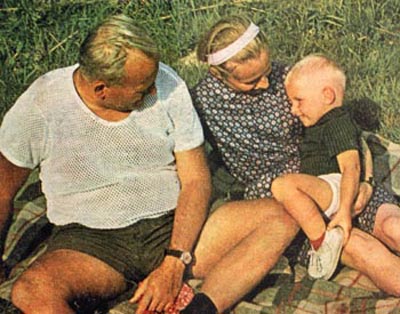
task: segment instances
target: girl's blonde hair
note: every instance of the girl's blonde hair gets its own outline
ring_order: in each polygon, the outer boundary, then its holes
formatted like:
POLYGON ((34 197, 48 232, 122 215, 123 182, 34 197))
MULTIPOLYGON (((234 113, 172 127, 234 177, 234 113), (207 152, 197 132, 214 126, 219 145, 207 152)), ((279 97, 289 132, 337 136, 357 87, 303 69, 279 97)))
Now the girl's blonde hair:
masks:
MULTIPOLYGON (((230 16, 220 20, 203 36, 198 45, 197 50, 197 56, 200 61, 207 62, 208 56, 209 55, 218 51, 226 47, 238 39, 247 29, 251 23, 251 20, 246 17, 236 16, 230 16)), ((264 51, 268 51, 268 47, 266 38, 263 32, 260 30, 256 37, 244 48, 227 61, 230 61, 241 63, 251 59, 256 58, 264 51)), ((219 65, 210 66, 216 69, 225 76, 231 74, 226 67, 226 62, 219 65)))

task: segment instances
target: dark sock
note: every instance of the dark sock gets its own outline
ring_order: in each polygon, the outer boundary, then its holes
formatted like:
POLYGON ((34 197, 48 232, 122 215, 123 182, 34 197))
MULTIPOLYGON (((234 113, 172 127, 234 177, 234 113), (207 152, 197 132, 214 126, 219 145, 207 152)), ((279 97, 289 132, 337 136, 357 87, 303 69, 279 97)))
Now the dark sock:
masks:
POLYGON ((217 309, 213 302, 212 301, 206 294, 202 293, 197 293, 192 300, 186 308, 179 313, 183 314, 218 314, 217 309))
POLYGON ((310 242, 312 246, 315 249, 313 250, 318 250, 322 243, 325 237, 325 231, 320 237, 314 240, 310 240, 310 242))

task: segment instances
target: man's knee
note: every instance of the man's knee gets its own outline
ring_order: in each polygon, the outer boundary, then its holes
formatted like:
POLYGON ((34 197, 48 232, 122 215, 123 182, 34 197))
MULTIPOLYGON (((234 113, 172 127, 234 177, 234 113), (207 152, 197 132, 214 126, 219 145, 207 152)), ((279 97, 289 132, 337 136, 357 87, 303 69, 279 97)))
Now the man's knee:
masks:
POLYGON ((14 284, 11 291, 11 298, 13 303, 17 306, 23 302, 27 302, 31 298, 37 299, 38 298, 37 294, 42 290, 42 285, 46 282, 39 278, 35 278, 35 276, 29 274, 29 272, 21 275, 21 276, 14 284))
POLYGON ((276 199, 279 201, 284 201, 287 197, 291 197, 291 195, 290 191, 295 191, 298 189, 299 185, 299 176, 296 175, 298 174, 287 174, 282 176, 275 179, 272 183, 271 187, 271 191, 276 199))
POLYGON ((267 241, 267 244, 270 244, 271 236, 273 240, 275 245, 282 248, 285 248, 292 242, 299 230, 299 227, 295 220, 283 209, 283 207, 274 201, 271 207, 271 211, 269 211, 267 216, 260 228, 262 227, 264 236, 259 241, 267 241))
POLYGON ((11 293, 11 299, 13 304, 25 313, 53 313, 52 308, 57 303, 62 307, 68 308, 67 301, 67 290, 62 288, 62 285, 55 285, 56 278, 51 278, 44 273, 31 271, 29 270, 24 273, 21 276, 13 285, 11 293))
POLYGON ((27 311, 26 310, 26 304, 27 306, 29 302, 30 304, 30 299, 31 297, 36 298, 35 293, 37 291, 37 287, 35 286, 31 280, 23 278, 19 278, 14 284, 11 291, 11 300, 14 305, 21 310, 27 311))
POLYGON ((258 228, 263 228, 268 236, 272 233, 274 234, 274 238, 278 241, 281 240, 286 243, 288 241, 290 242, 297 233, 299 229, 297 224, 293 218, 289 215, 282 205, 274 199, 268 198, 258 200, 259 207, 258 210, 264 212, 263 218, 259 222, 258 228))
POLYGON ((266 205, 264 209, 266 214, 265 219, 263 224, 266 228, 270 230, 274 229, 278 236, 282 236, 285 238, 293 238, 297 233, 299 229, 297 222, 294 220, 284 208, 283 205, 272 199, 265 199, 266 205))

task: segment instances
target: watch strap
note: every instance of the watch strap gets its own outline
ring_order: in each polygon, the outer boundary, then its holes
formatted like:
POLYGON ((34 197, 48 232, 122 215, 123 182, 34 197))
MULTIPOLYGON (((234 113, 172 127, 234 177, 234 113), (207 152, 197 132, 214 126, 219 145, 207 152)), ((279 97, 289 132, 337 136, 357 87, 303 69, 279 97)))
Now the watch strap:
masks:
POLYGON ((166 250, 165 248, 165 253, 166 257, 167 255, 175 257, 181 260, 185 265, 189 265, 193 263, 194 261, 194 257, 192 253, 191 252, 178 250, 172 249, 167 248, 166 250))
POLYGON ((165 249, 165 255, 168 255, 173 256, 179 258, 181 257, 184 252, 184 251, 172 249, 167 249, 169 248, 165 249))

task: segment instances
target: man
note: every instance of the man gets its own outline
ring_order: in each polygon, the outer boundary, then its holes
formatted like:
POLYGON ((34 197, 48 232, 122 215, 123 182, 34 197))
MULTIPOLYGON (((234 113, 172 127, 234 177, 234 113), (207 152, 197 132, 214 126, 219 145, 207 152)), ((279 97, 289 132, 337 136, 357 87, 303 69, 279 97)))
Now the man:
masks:
POLYGON ((141 282, 132 299, 138 306, 136 313, 165 310, 171 307, 181 287, 185 271, 203 279, 202 290, 182 313, 217 313, 233 305, 259 281, 275 263, 288 240, 295 232, 293 222, 282 215, 282 210, 271 200, 250 201, 219 208, 208 220, 200 236, 200 231, 205 220, 210 191, 210 178, 202 148, 203 134, 184 82, 167 66, 159 62, 159 56, 153 41, 128 17, 116 16, 108 19, 90 33, 82 45, 78 65, 52 71, 36 80, 5 116, 0 131, 0 220, 3 239, 6 232, 13 197, 32 169, 39 166, 42 185, 47 201, 47 217, 56 226, 46 252, 14 283, 11 301, 25 314, 74 313, 72 302, 86 296, 102 300, 117 297, 133 284, 141 282), (278 235, 270 244, 271 234, 278 235), (267 223, 273 217, 274 224, 267 223))
POLYGON ((48 201, 47 216, 55 227, 47 252, 18 279, 12 290, 12 302, 24 313, 75 313, 70 303, 77 298, 91 296, 107 300, 124 292, 131 282, 139 282, 148 276, 150 284, 156 287, 156 307, 160 309, 173 302, 181 286, 185 265, 190 263, 191 253, 205 219, 210 191, 210 179, 202 147, 203 139, 202 130, 185 84, 170 68, 160 62, 156 46, 146 33, 125 16, 115 16, 108 19, 88 35, 81 48, 78 65, 55 70, 44 75, 34 82, 5 116, 0 132, 1 212, 0 221, 4 235, 14 195, 33 168, 40 167, 43 190, 48 201))

